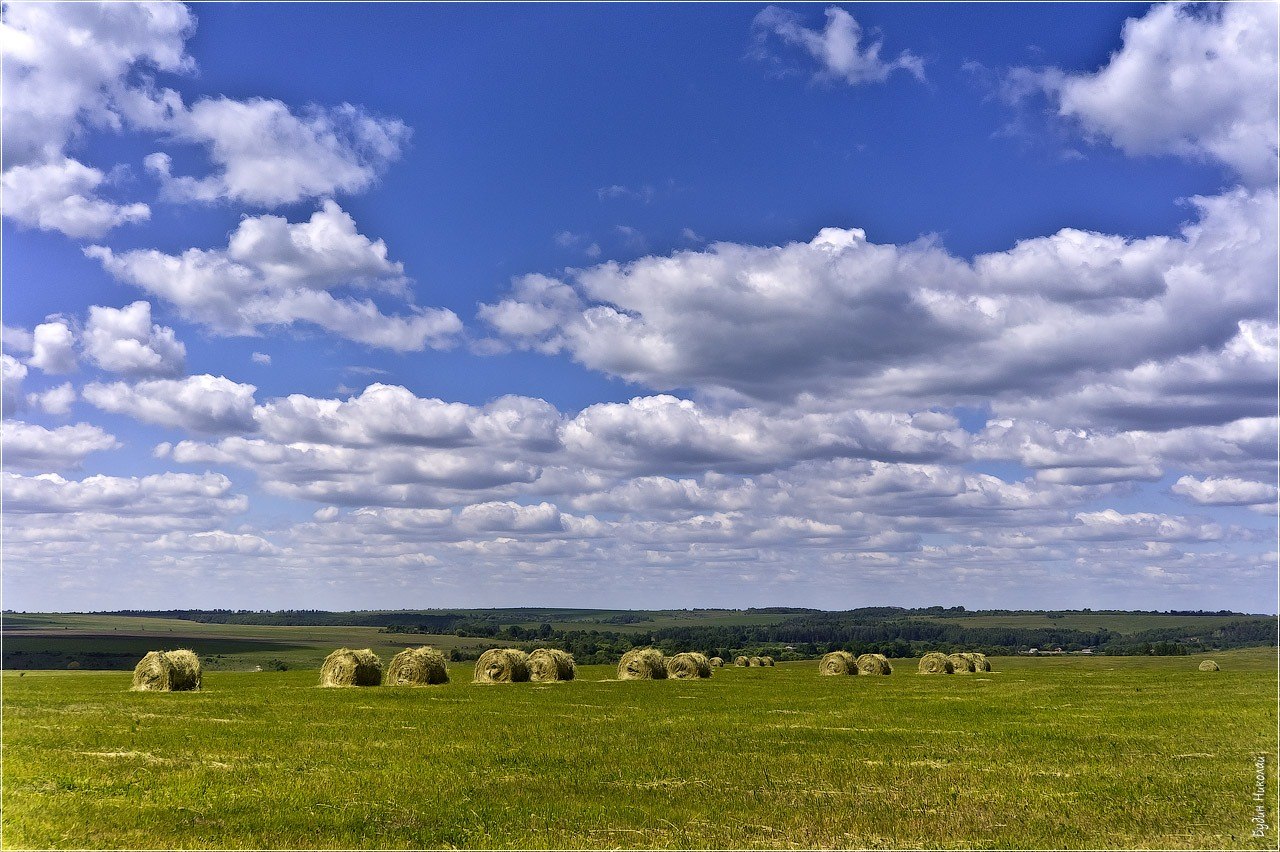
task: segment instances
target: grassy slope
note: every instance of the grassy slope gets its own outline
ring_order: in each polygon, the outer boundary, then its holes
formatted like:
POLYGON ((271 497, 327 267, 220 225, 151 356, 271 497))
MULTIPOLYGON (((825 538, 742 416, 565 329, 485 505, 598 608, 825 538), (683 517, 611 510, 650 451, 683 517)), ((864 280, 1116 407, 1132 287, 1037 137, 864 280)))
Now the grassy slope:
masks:
POLYGON ((1274 848, 1276 835, 1250 840, 1254 757, 1268 753, 1269 797, 1275 792, 1276 672, 1273 650, 1223 652, 1221 673, 1199 674, 1196 658, 1000 659, 992 676, 922 677, 904 661, 890 678, 820 678, 812 661, 764 669, 721 669, 710 682, 602 682, 612 671, 589 666, 570 684, 472 686, 467 665, 452 665, 453 683, 437 688, 317 690, 314 672, 209 674, 203 693, 129 694, 127 673, 4 672, 4 847, 778 847, 1063 847, 1274 848))
MULTIPOLYGON (((87 668, 128 668, 147 651, 156 648, 191 647, 203 657, 213 656, 212 670, 250 670, 278 659, 293 667, 315 667, 334 647, 370 647, 386 657, 409 645, 430 644, 443 649, 476 649, 512 643, 480 638, 462 638, 449 634, 386 634, 373 627, 275 626, 208 624, 185 620, 86 614, 5 614, 4 625, 5 668, 62 668, 73 659, 87 668), (96 652, 92 658, 82 652, 96 652)), ((913 618, 978 627, 1048 627, 1090 629, 1104 627, 1121 633, 1184 626, 1206 633, 1240 616, 1180 616, 1131 613, 1072 613, 1055 620, 1043 614, 1015 614, 941 619, 918 615, 913 618)), ((619 611, 559 610, 572 620, 550 622, 557 629, 594 629, 619 632, 642 632, 666 627, 775 623, 790 617, 784 614, 716 610, 700 611, 656 611, 648 614, 654 620, 632 624, 599 623, 619 611)), ((540 621, 517 622, 512 622, 535 628, 540 621)))

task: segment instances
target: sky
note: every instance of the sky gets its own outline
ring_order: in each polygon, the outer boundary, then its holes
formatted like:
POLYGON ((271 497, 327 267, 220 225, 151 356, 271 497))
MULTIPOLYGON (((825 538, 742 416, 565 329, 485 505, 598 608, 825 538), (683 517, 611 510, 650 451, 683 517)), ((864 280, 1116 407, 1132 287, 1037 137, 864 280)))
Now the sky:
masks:
POLYGON ((1277 611, 1277 7, 1274 3, 1148 4, 233 4, 12 2, 3 6, 3 607, 18 610, 241 608, 920 606, 1277 611))

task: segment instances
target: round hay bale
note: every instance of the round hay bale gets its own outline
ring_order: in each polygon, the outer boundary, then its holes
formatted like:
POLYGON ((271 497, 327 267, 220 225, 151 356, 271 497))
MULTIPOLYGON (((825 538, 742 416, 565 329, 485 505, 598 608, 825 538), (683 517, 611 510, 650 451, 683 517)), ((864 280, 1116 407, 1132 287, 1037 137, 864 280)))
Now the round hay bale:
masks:
POLYGON ((81 664, 76 660, 68 661, 66 668, 69 670, 77 670, 81 668, 81 664))
POLYGON ((861 655, 857 658, 856 665, 859 674, 866 675, 891 675, 893 670, 889 660, 883 655, 870 653, 861 655))
POLYGON ((131 689, 138 691, 187 691, 201 689, 201 667, 199 657, 190 650, 181 649, 172 651, 152 651, 145 655, 135 668, 131 689))
POLYGON ((473 683, 493 683, 526 682, 530 680, 529 657, 525 652, 511 648, 498 648, 485 651, 476 661, 473 679, 473 683))
POLYGON ((720 656, 716 656, 709 659, 709 663, 711 666, 716 668, 724 666, 724 661, 720 656))
POLYGON ((975 671, 980 672, 991 672, 992 670, 990 662, 985 654, 978 653, 974 653, 970 655, 973 659, 975 666, 975 671))
POLYGON ((534 650, 529 656, 528 663, 530 674, 530 680, 537 682, 569 681, 574 679, 576 674, 576 664, 572 655, 562 650, 542 648, 534 650))
POLYGON ((858 673, 857 659, 848 651, 833 651, 823 656, 820 662, 819 674, 824 676, 847 675, 853 675, 858 673))
POLYGON ((739 655, 734 658, 734 666, 739 667, 747 667, 751 664, 748 657, 739 655))
POLYGON ((929 652, 922 657, 918 666, 918 674, 953 674, 954 668, 951 659, 946 655, 939 652, 929 652))
POLYGON ((653 679, 666 679, 668 674, 663 655, 657 648, 634 648, 623 655, 618 666, 618 680, 653 679))
POLYGON ((321 673, 321 687, 376 686, 381 685, 383 669, 381 659, 370 649, 357 650, 342 648, 331 653, 322 664, 321 673))
POLYGON ((762 658, 758 656, 749 657, 749 663, 748 663, 750 667, 760 667, 764 666, 762 658))
POLYGON ((771 667, 775 666, 775 658, 766 655, 761 657, 761 664, 767 667, 771 667))
POLYGON ((677 679, 685 679, 708 678, 712 676, 712 667, 707 657, 701 653, 693 652, 680 653, 666 659, 665 666, 669 677, 677 679))
POLYGON ((1219 665, 1214 660, 1204 660, 1198 665, 1198 670, 1203 672, 1220 671, 1219 665))
POLYGON ((408 648, 393 657, 386 670, 385 684, 389 686, 422 685, 444 684, 449 682, 446 660, 443 654, 428 645, 415 648, 408 648))
POLYGON ((953 673, 958 674, 972 673, 975 669, 974 663, 967 655, 960 653, 956 653, 947 656, 952 665, 953 673))

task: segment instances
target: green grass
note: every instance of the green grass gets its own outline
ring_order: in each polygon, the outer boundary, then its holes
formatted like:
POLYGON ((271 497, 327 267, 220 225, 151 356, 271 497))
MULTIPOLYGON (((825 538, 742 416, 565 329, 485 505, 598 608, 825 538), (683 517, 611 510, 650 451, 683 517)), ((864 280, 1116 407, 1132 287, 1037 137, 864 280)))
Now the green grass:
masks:
POLYGON ((186 694, 129 693, 127 672, 4 672, 3 847, 282 848, 532 847, 1275 848, 1276 835, 1252 839, 1254 759, 1267 755, 1267 800, 1275 796, 1276 671, 1274 650, 1219 653, 1220 674, 1196 672, 1198 658, 997 658, 993 675, 922 677, 904 660, 892 677, 820 678, 813 661, 762 669, 723 669, 708 681, 609 682, 611 667, 583 667, 576 683, 471 686, 469 664, 451 664, 452 684, 427 688, 318 690, 315 671, 208 674, 203 692, 186 694))

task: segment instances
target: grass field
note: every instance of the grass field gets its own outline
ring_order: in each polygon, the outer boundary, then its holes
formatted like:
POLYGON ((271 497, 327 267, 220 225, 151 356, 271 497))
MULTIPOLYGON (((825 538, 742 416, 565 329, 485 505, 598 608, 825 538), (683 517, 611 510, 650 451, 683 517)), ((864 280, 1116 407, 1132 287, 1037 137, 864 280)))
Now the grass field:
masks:
MULTIPOLYGON (((205 623, 181 619, 95 614, 3 614, 3 652, 5 669, 57 669, 73 662, 85 669, 130 669, 141 656, 153 648, 190 647, 205 659, 205 667, 214 671, 250 671, 257 667, 315 668, 336 647, 369 647, 384 655, 393 654, 407 643, 429 643, 445 651, 456 650, 477 655, 483 648, 516 643, 489 638, 461 637, 451 634, 385 634, 377 627, 351 626, 281 626, 205 623)), ((501 623, 533 628, 547 619, 554 629, 597 630, 624 633, 636 633, 672 627, 706 627, 774 624, 791 617, 783 613, 722 610, 678 610, 638 612, 563 609, 559 610, 459 610, 455 612, 502 613, 501 623), (650 620, 616 624, 613 617, 641 615, 650 620)), ((1202 616, 1108 612, 1072 612, 1051 619, 1047 613, 1015 613, 942 617, 914 614, 913 620, 976 627, 1012 628, 1105 629, 1124 634, 1157 629, 1185 629, 1198 636, 1246 616, 1202 616)))
MULTIPOLYGON (((996 658, 994 674, 924 678, 905 660, 892 677, 819 678, 813 662, 720 671, 709 681, 615 682, 611 667, 582 667, 578 682, 550 685, 472 686, 469 665, 451 665, 452 683, 442 687, 321 690, 314 671, 209 673, 200 693, 129 693, 127 672, 4 672, 3 844, 5 848, 469 847, 827 847, 1276 848, 1275 830, 1253 839, 1255 760, 1265 759, 1268 803, 1275 801, 1276 656, 1273 650, 1221 652, 1219 674, 1196 672, 1197 658, 996 658)), ((1274 804, 1267 804, 1266 823, 1276 825, 1274 804)))

